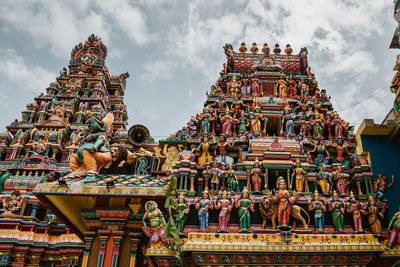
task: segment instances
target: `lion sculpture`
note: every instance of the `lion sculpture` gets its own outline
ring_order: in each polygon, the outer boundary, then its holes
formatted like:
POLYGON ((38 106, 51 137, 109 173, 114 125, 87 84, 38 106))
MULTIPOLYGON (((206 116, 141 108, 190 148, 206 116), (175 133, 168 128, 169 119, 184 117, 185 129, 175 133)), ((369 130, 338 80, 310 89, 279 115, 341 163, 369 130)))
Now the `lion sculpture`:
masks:
MULTIPOLYGON (((262 225, 262 229, 265 229, 267 225, 267 220, 271 220, 273 230, 274 229, 276 229, 277 208, 276 203, 273 203, 271 199, 266 196, 261 199, 261 200, 259 204, 259 210, 263 221, 262 225)), ((293 229, 297 228, 296 227, 296 220, 298 220, 302 222, 304 226, 305 229, 308 229, 308 226, 310 222, 310 217, 309 215, 304 209, 297 205, 293 205, 292 208, 291 216, 294 220, 293 221, 293 229), (301 211, 302 211, 306 214, 308 218, 308 222, 306 222, 305 218, 301 216, 301 211)))

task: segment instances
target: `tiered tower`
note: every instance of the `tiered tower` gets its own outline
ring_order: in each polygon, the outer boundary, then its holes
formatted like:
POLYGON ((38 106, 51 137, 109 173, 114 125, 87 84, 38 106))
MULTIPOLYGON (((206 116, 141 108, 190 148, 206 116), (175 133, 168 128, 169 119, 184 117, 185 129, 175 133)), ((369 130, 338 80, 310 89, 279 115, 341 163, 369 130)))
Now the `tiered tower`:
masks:
POLYGON ((126 142, 126 135, 127 113, 123 98, 129 73, 118 75, 110 75, 105 63, 107 49, 99 37, 92 34, 84 44, 80 43, 72 49, 69 69, 64 68, 55 82, 51 83, 44 93, 35 98, 33 103, 28 104, 26 110, 22 112, 21 120, 16 120, 7 127, 8 132, 2 133, 0 147, 1 193, 3 197, 3 209, 0 221, 2 233, 0 239, 8 241, 0 246, 1 256, 0 265, 9 266, 41 266, 45 264, 54 265, 63 264, 67 266, 78 266, 84 246, 81 240, 67 228, 57 216, 50 213, 48 203, 40 202, 32 193, 33 188, 39 183, 47 183, 56 180, 62 175, 69 171, 69 164, 70 156, 76 152, 83 140, 84 132, 88 130, 85 122, 91 117, 112 112, 114 116, 113 127, 113 132, 116 142, 126 142))

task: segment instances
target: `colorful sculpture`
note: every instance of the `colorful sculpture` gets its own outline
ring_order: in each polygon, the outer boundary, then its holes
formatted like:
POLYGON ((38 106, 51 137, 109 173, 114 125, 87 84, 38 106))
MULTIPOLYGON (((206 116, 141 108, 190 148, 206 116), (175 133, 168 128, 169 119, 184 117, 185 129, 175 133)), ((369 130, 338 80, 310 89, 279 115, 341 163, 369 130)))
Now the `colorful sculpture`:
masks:
POLYGON ((175 208, 178 213, 175 219, 175 223, 178 233, 182 234, 183 232, 184 227, 186 223, 188 215, 190 208, 190 202, 187 203, 187 201, 184 195, 179 195, 178 200, 178 202, 176 208, 175 208))
POLYGON ((3 196, 3 207, 0 211, 2 215, 3 216, 8 213, 12 214, 17 215, 19 214, 22 203, 22 199, 20 197, 20 191, 16 190, 14 190, 11 195, 11 200, 7 201, 3 196))
POLYGON ((146 211, 142 219, 143 228, 142 228, 144 233, 150 238, 150 242, 152 246, 159 246, 161 242, 165 246, 169 246, 168 240, 166 238, 164 234, 164 228, 166 224, 164 217, 156 202, 154 201, 148 201, 145 205, 145 209, 146 211), (147 220, 149 221, 150 227, 147 226, 146 221, 147 220))
POLYGON ((254 198, 250 198, 248 192, 247 187, 244 187, 241 195, 236 196, 235 201, 235 206, 238 211, 240 229, 240 233, 249 233, 250 231, 250 225, 251 227, 250 220, 251 216, 250 212, 254 212, 254 198))
POLYGON ((286 182, 284 178, 283 177, 279 177, 277 181, 277 190, 274 196, 273 196, 271 192, 268 192, 268 196, 274 201, 278 203, 278 210, 277 215, 279 226, 288 226, 289 222, 289 217, 290 219, 292 205, 297 201, 299 196, 297 192, 293 192, 292 196, 286 188, 286 182))
POLYGON ((345 231, 344 230, 344 224, 345 204, 340 200, 338 195, 336 191, 334 191, 333 197, 330 203, 329 204, 329 211, 331 211, 332 216, 332 220, 334 224, 336 231, 341 232, 345 231))
POLYGON ((317 176, 319 183, 319 185, 324 195, 328 195, 330 192, 332 187, 332 183, 331 176, 329 172, 327 172, 326 167, 327 166, 323 165, 319 172, 317 176))
POLYGON ((214 200, 214 205, 215 209, 220 210, 219 215, 219 227, 218 232, 224 233, 228 232, 228 224, 230 217, 231 210, 234 203, 230 201, 230 197, 226 191, 223 191, 222 195, 221 196, 218 200, 214 200))
POLYGON ((307 198, 308 205, 309 211, 314 211, 315 231, 318 232, 324 232, 324 220, 326 209, 326 200, 322 198, 323 199, 320 199, 318 191, 314 191, 314 201, 309 198, 307 198))
POLYGON ((347 208, 346 209, 347 213, 351 213, 352 215, 354 225, 354 229, 355 233, 359 233, 364 232, 362 225, 362 212, 361 214, 362 207, 361 203, 355 199, 355 197, 352 191, 351 190, 350 195, 349 202, 346 203, 347 208))
POLYGON ((400 240, 400 210, 393 215, 393 216, 388 226, 389 233, 389 239, 387 245, 387 249, 391 248, 394 245, 400 240))
POLYGON ((306 174, 305 169, 304 171, 302 167, 301 169, 301 165, 299 160, 296 161, 295 169, 293 171, 292 177, 292 181, 294 177, 295 179, 295 187, 296 191, 301 192, 303 192, 304 186, 305 188, 305 192, 307 192, 309 191, 308 187, 308 183, 305 176, 306 174))
POLYGON ((207 188, 203 193, 202 198, 196 198, 194 203, 195 203, 196 208, 198 211, 198 217, 200 224, 200 231, 207 232, 208 230, 209 210, 213 208, 213 204, 212 199, 211 201, 207 188))
POLYGON ((252 183, 253 189, 254 192, 258 192, 261 190, 262 180, 262 170, 258 167, 261 167, 257 159, 254 166, 252 169, 250 174, 252 183))
POLYGON ((376 234, 380 234, 382 233, 381 224, 379 217, 384 218, 384 213, 383 215, 384 210, 380 212, 378 208, 375 204, 375 200, 371 195, 368 199, 368 206, 363 208, 361 211, 362 213, 363 214, 368 216, 368 220, 372 233, 376 234))
POLYGON ((202 143, 201 143, 197 149, 193 149, 192 152, 197 151, 201 152, 201 156, 198 159, 198 163, 200 166, 204 166, 206 163, 210 163, 213 159, 213 158, 210 154, 209 149, 210 151, 210 144, 208 140, 208 137, 203 137, 202 143))
POLYGON ((98 115, 89 113, 88 127, 90 134, 84 138, 83 144, 78 150, 77 154, 72 155, 70 159, 70 167, 73 171, 66 177, 92 176, 97 175, 100 169, 112 160, 107 136, 112 130, 113 114, 109 113, 100 121, 101 115, 98 115))
POLYGON ((236 176, 235 171, 233 168, 233 164, 231 162, 228 166, 227 175, 227 186, 226 184, 227 189, 229 189, 232 194, 235 194, 237 192, 239 192, 239 183, 236 176))

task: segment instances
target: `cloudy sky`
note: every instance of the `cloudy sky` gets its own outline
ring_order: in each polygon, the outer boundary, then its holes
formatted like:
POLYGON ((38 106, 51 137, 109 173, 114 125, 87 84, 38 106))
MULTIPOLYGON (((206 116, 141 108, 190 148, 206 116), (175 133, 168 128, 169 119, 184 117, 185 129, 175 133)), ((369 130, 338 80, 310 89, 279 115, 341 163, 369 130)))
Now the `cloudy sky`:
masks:
POLYGON ((193 1, 141 0, 137 1, 121 0, 84 0, 62 1, 39 0, 25 1, 2 1, 0 8, 0 104, 0 128, 4 129, 14 118, 20 119, 22 110, 53 81, 63 67, 67 67, 72 47, 94 33, 101 36, 109 51, 106 63, 111 73, 118 74, 127 71, 132 75, 128 80, 125 101, 128 107, 130 125, 145 124, 153 136, 166 136, 185 125, 189 118, 200 111, 207 91, 217 78, 225 59, 222 47, 225 43, 231 43, 236 50, 241 42, 262 44, 266 42, 271 46, 278 42, 282 46, 289 42, 296 53, 305 45, 309 51, 309 63, 319 82, 321 88, 326 88, 335 107, 345 119, 357 125, 365 118, 371 118, 380 123, 392 105, 393 97, 388 87, 394 74, 393 68, 397 51, 388 49, 396 24, 393 18, 393 4, 391 0, 339 1, 292 0, 278 1, 226 1, 204 0, 193 1))

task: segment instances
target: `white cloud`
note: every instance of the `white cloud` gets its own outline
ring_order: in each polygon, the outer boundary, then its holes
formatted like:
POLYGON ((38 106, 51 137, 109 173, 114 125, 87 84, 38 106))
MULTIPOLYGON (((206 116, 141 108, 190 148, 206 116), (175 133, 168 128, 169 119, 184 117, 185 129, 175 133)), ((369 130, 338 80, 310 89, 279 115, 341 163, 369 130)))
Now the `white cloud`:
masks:
POLYGON ((28 93, 32 92, 35 93, 39 93, 44 92, 49 83, 55 80, 56 74, 52 72, 50 72, 39 66, 27 66, 23 59, 17 55, 15 50, 11 49, 0 49, 0 58, 2 58, 2 62, 0 65, 0 77, 4 77, 13 83, 18 84, 21 89, 28 93))
POLYGON ((160 60, 156 59, 158 60, 150 60, 144 64, 143 69, 144 71, 141 77, 142 80, 151 81, 149 82, 156 80, 161 80, 170 79, 172 76, 172 68, 176 66, 173 61, 169 60, 160 60))

